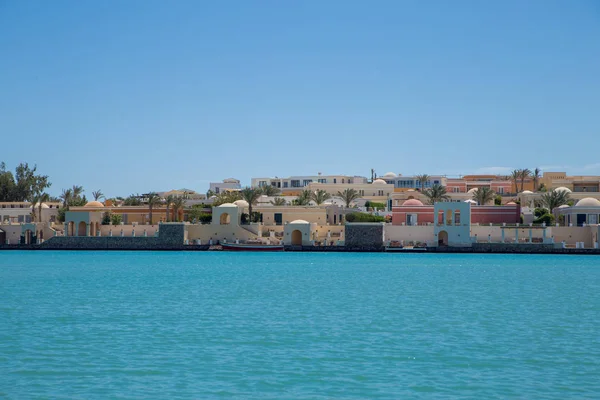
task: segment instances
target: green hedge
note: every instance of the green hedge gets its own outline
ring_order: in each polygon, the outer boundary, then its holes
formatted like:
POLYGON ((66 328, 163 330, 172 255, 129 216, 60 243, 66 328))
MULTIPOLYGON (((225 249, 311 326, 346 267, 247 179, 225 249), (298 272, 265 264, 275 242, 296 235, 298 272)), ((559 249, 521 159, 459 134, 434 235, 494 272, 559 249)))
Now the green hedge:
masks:
POLYGON ((346 215, 345 216, 345 220, 348 222, 385 222, 385 218, 381 216, 373 215, 366 213, 357 212, 353 212, 346 215))

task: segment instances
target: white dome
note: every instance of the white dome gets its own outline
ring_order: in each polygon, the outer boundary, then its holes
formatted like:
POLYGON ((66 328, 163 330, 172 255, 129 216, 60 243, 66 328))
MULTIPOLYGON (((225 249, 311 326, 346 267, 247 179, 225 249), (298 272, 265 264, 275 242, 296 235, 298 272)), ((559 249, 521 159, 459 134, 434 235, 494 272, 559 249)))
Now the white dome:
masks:
MULTIPOLYGON (((42 209, 48 209, 49 207, 46 203, 42 203, 42 209)), ((40 203, 39 202, 35 204, 36 209, 40 207, 40 203)))
POLYGON ((291 222, 289 223, 291 224, 309 224, 309 222, 308 221, 297 219, 299 220, 295 220, 291 222))
POLYGON ((217 207, 222 208, 235 208, 239 207, 235 204, 231 203, 225 203, 217 207))
POLYGON ((565 187, 557 187, 559 188, 555 188, 554 191, 563 191, 569 193, 573 192, 569 189, 565 187))
POLYGON ((247 201, 243 200, 235 200, 233 204, 239 207, 245 208, 249 207, 249 205, 247 201))
POLYGON ((373 181, 373 184, 387 184, 387 182, 382 179, 377 179, 373 181))
POLYGON ((524 194, 533 194, 533 192, 528 190, 524 190, 524 191, 520 193, 524 194))
POLYGON ((562 205, 557 208, 561 209, 564 208, 569 208, 570 206, 566 204, 562 205))
POLYGON ((471 194, 477 191, 478 188, 473 188, 471 189, 466 193, 470 193, 471 194))
POLYGON ((398 176, 394 173, 392 172, 388 172, 383 175, 384 178, 394 178, 398 176))
POLYGON ((477 202, 471 199, 463 201, 466 203, 477 204, 477 202))
POLYGON ((578 201, 575 207, 600 207, 600 201, 594 198, 588 197, 589 198, 580 199, 582 200, 578 201))

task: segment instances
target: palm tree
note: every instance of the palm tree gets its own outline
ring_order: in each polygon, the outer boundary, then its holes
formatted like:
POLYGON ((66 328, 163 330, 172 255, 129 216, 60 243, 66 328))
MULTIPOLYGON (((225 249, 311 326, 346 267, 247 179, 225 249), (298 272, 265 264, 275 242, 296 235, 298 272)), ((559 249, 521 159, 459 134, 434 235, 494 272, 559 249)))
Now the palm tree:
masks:
POLYGON ((305 206, 309 204, 312 199, 312 192, 309 190, 303 190, 298 197, 294 200, 293 199, 293 204, 297 206, 305 206))
POLYGON ((73 196, 73 194, 72 189, 63 189, 60 198, 62 201, 64 206, 67 207, 68 207, 69 203, 71 200, 73 196))
POLYGON ((227 203, 232 203, 242 198, 240 192, 241 191, 224 191, 215 196, 218 197, 213 201, 212 205, 214 206, 218 206, 227 203))
POLYGON ((266 185, 261 188, 260 189, 262 194, 268 196, 275 196, 279 194, 280 192, 280 190, 275 187, 271 185, 266 185))
POLYGON ((216 195, 216 193, 212 190, 209 189, 206 194, 206 197, 209 198, 216 195))
POLYGON ((423 175, 418 175, 417 174, 416 179, 420 184, 420 189, 421 191, 425 190, 425 186, 430 179, 430 176, 426 174, 421 174, 423 175))
POLYGON ((178 196, 173 199, 172 204, 172 208, 175 214, 175 218, 176 222, 180 222, 179 213, 179 211, 184 209, 185 203, 185 198, 181 196, 178 196))
POLYGON ((166 222, 169 222, 170 218, 171 219, 169 211, 170 209, 171 204, 174 202, 175 198, 175 196, 173 195, 168 195, 165 200, 166 208, 166 222))
POLYGON ((347 188, 342 192, 338 191, 337 196, 341 197, 347 207, 349 208, 351 203, 355 200, 359 198, 359 192, 356 190, 351 188, 347 188))
POLYGON ((158 205, 161 203, 161 199, 156 192, 151 192, 146 196, 147 198, 147 203, 149 207, 149 214, 150 224, 153 224, 153 210, 154 206, 158 205))
POLYGON ((552 190, 552 191, 545 193, 541 196, 541 203, 548 209, 552 212, 555 208, 559 207, 568 203, 570 195, 567 191, 562 191, 552 190))
POLYGON ((520 170, 519 178, 521 183, 521 193, 524 189, 524 182, 527 178, 531 176, 531 170, 530 170, 526 168, 520 170))
POLYGON ((39 218, 39 222, 42 222, 42 203, 48 201, 50 201, 50 195, 47 193, 42 193, 38 198, 38 203, 39 215, 38 213, 39 218))
POLYGON ((534 190, 532 191, 537 192, 539 189, 539 185, 538 187, 539 180, 541 177, 541 169, 537 168, 535 168, 532 174, 533 183, 534 185, 534 190))
POLYGON ((73 185, 72 190, 72 198, 75 199, 79 199, 84 192, 84 190, 82 186, 73 185))
POLYGON ((100 189, 96 191, 94 191, 92 192, 92 196, 93 196, 95 201, 97 201, 101 198, 106 198, 100 189))
POLYGON ((430 189, 426 189, 423 193, 427 198, 429 203, 433 205, 437 202, 442 202, 450 199, 450 196, 448 195, 445 187, 439 184, 434 184, 430 189))
POLYGON ((515 190, 515 193, 518 193, 518 182, 520 178, 521 174, 521 170, 520 169, 516 169, 511 172, 510 179, 511 180, 513 181, 515 190))
POLYGON ((255 205, 262 194, 260 189, 250 187, 246 187, 240 191, 241 198, 248 203, 248 209, 249 221, 252 221, 252 207, 255 205))
POLYGON ((274 200, 270 201, 271 204, 275 206, 283 206, 287 203, 285 199, 281 197, 276 197, 274 200))
POLYGON ((494 191, 492 190, 488 187, 481 187, 477 189, 476 189, 474 193, 473 194, 473 200, 478 201, 476 202, 480 205, 484 205, 493 200, 495 195, 494 191))
POLYGON ((322 204, 323 203, 331 198, 331 195, 327 192, 324 190, 320 189, 316 191, 311 193, 311 200, 312 200, 318 205, 322 204))

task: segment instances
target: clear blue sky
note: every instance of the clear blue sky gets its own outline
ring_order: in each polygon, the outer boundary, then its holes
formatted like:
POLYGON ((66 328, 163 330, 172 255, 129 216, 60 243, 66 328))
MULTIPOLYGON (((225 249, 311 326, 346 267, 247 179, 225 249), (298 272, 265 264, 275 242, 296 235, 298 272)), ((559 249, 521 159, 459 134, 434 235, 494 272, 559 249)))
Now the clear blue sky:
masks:
POLYGON ((346 0, 292 1, 34 1, 0 0, 0 158, 12 169, 19 161, 37 162, 39 170, 51 176, 53 194, 76 183, 88 190, 101 189, 109 196, 185 187, 206 192, 209 182, 235 176, 247 185, 254 176, 346 173, 368 176, 372 167, 378 172, 449 174, 500 172, 522 167, 564 170, 570 173, 600 174, 600 4, 599 0, 481 1, 350 1, 346 0))

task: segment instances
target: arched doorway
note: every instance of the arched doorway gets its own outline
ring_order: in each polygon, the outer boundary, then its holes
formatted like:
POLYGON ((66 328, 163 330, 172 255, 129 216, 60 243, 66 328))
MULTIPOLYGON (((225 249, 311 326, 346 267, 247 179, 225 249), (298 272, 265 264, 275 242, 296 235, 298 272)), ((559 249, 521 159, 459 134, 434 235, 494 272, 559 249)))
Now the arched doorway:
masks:
POLYGON ((438 246, 448 246, 448 235, 447 231, 440 231, 438 234, 438 246))
POLYGON ((86 223, 82 221, 82 222, 79 223, 78 228, 78 236, 87 236, 87 227, 86 223))
POLYGON ((231 220, 230 215, 227 213, 222 213, 220 217, 220 225, 226 225, 230 224, 231 220))
POLYGON ((302 245, 302 232, 299 230, 294 230, 292 233, 291 237, 291 241, 292 245, 302 245))

